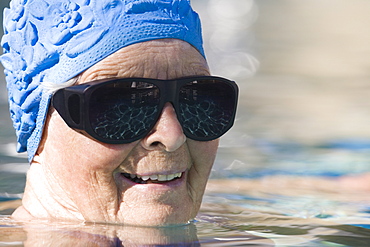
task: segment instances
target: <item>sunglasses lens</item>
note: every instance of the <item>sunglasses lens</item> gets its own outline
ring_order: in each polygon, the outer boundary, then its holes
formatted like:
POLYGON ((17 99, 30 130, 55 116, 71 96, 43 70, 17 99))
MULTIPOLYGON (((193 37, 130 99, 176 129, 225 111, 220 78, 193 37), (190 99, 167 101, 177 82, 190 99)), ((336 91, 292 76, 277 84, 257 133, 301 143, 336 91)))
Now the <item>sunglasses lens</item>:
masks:
POLYGON ((158 108, 160 100, 160 93, 158 87, 150 83, 142 82, 131 82, 123 83, 115 83, 105 84, 93 92, 90 99, 89 112, 90 124, 93 131, 103 140, 119 141, 122 143, 129 143, 144 137, 153 126, 160 113, 158 108))
POLYGON ((219 80, 200 80, 188 83, 180 89, 179 104, 180 111, 179 114, 179 119, 182 124, 184 132, 189 138, 196 140, 205 141, 215 139, 221 136, 232 126, 235 114, 236 106, 236 90, 227 82, 219 80))

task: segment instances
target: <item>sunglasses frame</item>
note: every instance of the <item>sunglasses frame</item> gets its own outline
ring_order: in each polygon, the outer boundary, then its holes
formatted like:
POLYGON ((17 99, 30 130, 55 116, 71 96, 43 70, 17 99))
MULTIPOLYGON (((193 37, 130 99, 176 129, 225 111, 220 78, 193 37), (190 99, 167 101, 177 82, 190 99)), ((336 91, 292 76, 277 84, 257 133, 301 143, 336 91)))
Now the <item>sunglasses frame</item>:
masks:
POLYGON ((144 78, 128 78, 106 79, 93 81, 64 88, 56 91, 52 97, 52 104, 69 127, 81 133, 101 142, 109 144, 125 144, 134 142, 145 137, 153 128, 157 122, 163 110, 164 105, 168 102, 172 103, 176 113, 179 122, 183 129, 185 135, 192 140, 201 141, 210 141, 218 138, 224 134, 232 127, 235 118, 238 99, 238 87, 235 82, 221 77, 211 76, 194 76, 192 77, 186 77, 170 80, 164 80, 144 78), (152 125, 142 134, 134 138, 116 140, 103 138, 96 133, 91 126, 89 118, 89 104, 91 96, 98 89, 108 84, 128 82, 136 82, 141 82, 150 83, 158 87, 160 94, 157 116, 152 125), (233 91, 234 98, 233 101, 234 107, 232 115, 229 122, 222 133, 211 138, 207 137, 198 137, 190 133, 183 128, 183 124, 179 115, 179 102, 178 97, 181 89, 186 83, 203 80, 216 82, 219 81, 228 84, 233 91))

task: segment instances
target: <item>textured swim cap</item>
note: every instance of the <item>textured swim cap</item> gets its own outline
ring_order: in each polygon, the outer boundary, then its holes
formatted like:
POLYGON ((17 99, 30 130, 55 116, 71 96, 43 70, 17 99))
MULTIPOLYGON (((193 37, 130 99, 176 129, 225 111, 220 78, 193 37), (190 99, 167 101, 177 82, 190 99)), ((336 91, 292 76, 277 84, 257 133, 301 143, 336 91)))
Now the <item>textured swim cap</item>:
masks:
POLYGON ((0 58, 5 70, 9 99, 10 113, 17 136, 17 152, 28 152, 29 161, 32 161, 39 144, 51 96, 49 92, 41 87, 41 82, 56 83, 64 83, 119 49, 132 44, 156 39, 171 38, 179 39, 191 43, 204 57, 199 16, 191 8, 189 0, 12 0, 9 8, 4 9, 4 35, 1 41, 5 53, 0 58))

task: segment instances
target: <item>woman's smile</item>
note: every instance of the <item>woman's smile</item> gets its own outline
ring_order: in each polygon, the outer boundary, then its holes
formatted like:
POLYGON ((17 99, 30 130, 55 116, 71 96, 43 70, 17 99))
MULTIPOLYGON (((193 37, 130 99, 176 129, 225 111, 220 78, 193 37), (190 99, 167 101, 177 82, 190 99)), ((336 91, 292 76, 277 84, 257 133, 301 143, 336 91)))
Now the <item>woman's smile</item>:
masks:
POLYGON ((144 175, 133 174, 125 173, 121 173, 122 176, 130 180, 135 183, 140 184, 167 184, 172 181, 180 179, 182 176, 183 172, 177 172, 179 173, 167 174, 169 175, 164 174, 144 175))

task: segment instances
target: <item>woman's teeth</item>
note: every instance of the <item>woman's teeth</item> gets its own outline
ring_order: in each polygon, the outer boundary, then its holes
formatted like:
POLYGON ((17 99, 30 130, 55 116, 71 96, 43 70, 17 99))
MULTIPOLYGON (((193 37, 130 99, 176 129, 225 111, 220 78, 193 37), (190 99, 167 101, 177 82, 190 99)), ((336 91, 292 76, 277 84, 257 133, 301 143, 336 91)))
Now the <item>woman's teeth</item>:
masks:
POLYGON ((138 183, 161 182, 166 182, 171 181, 182 176, 182 173, 180 172, 178 173, 166 175, 162 175, 158 174, 159 175, 142 176, 135 174, 122 173, 124 177, 128 178, 134 182, 138 183))

